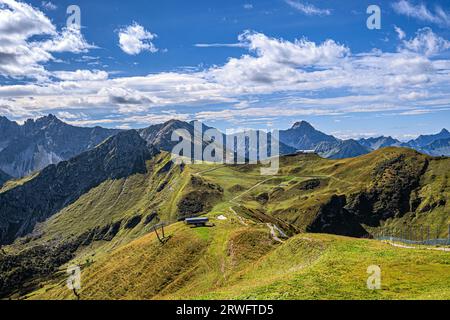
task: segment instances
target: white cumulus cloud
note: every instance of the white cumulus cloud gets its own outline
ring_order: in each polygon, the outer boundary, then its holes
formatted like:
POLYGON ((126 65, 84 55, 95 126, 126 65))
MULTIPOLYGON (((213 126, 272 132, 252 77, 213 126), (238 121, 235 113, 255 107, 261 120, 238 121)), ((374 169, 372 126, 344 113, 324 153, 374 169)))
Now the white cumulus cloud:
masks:
POLYGON ((63 28, 62 32, 61 32, 51 39, 43 42, 40 44, 43 49, 49 52, 64 52, 81 53, 85 53, 92 49, 98 48, 91 44, 86 41, 81 33, 81 29, 75 26, 63 28))
POLYGON ((54 76, 61 80, 68 81, 97 81, 104 80, 108 79, 108 73, 104 71, 96 70, 90 71, 92 70, 78 70, 74 71, 57 71, 53 73, 54 76))
POLYGON ((158 51, 158 48, 151 42, 158 36, 144 29, 144 27, 134 22, 133 24, 124 28, 120 29, 119 34, 119 44, 121 49, 126 53, 130 55, 135 55, 139 54, 144 51, 154 53, 158 51))
POLYGON ((435 34, 429 27, 418 30, 415 38, 408 40, 403 40, 403 47, 411 51, 423 54, 427 56, 431 56, 442 52, 450 48, 450 41, 444 39, 435 34))
POLYGON ((422 109, 431 112, 447 108, 450 102, 450 60, 446 54, 437 55, 448 48, 448 44, 429 29, 420 29, 412 39, 403 39, 398 51, 388 52, 376 50, 355 54, 346 46, 331 39, 319 43, 303 38, 286 40, 247 30, 240 35, 237 42, 246 52, 229 58, 220 64, 205 68, 182 69, 140 76, 123 77, 96 70, 57 71, 51 73, 50 80, 43 83, 0 85, 0 112, 22 116, 47 112, 69 112, 73 114, 84 113, 80 123, 103 123, 116 126, 140 123, 151 120, 145 115, 152 115, 152 119, 166 119, 173 117, 195 118, 209 120, 244 121, 248 119, 269 121, 271 117, 299 117, 307 115, 342 115, 350 113, 393 112, 400 114, 422 109), (165 110, 179 108, 178 112, 163 114, 165 110), (109 115, 99 120, 99 114, 109 115))
POLYGON ((82 35, 80 29, 63 29, 60 33, 44 13, 28 4, 12 0, 0 0, 0 76, 11 77, 45 78, 48 74, 43 65, 44 63, 55 59, 52 54, 58 52, 70 52, 75 53, 86 52, 95 46, 89 45, 82 35), (40 36, 41 40, 34 40, 36 36, 40 36))

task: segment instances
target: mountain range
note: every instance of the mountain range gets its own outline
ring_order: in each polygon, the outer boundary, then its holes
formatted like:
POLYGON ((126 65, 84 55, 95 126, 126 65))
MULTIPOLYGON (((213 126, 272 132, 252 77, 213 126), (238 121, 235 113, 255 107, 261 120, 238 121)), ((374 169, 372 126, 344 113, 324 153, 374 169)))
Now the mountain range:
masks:
MULTIPOLYGON (((49 115, 35 120, 27 120, 22 126, 4 117, 0 117, 0 185, 10 178, 20 178, 42 169, 51 164, 56 164, 93 148, 107 138, 123 131, 114 129, 76 127, 65 123, 53 115, 49 115)), ((421 135, 417 139, 404 143, 391 137, 382 137, 354 140, 342 140, 317 130, 312 125, 305 121, 295 123, 290 129, 280 131, 279 137, 280 153, 282 155, 303 151, 314 152, 325 158, 338 159, 356 157, 384 147, 394 146, 411 148, 423 153, 434 156, 450 156, 450 133, 445 129, 434 135, 421 135)), ((176 120, 172 120, 165 123, 153 125, 137 130, 141 137, 156 148, 161 150, 170 152, 178 142, 171 141, 172 133, 178 129, 184 129, 193 136, 195 131, 195 122, 187 122, 176 120)), ((229 135, 222 134, 224 152, 227 139, 233 139, 249 133, 229 135)), ((234 153, 239 149, 245 149, 245 155, 249 154, 247 142, 244 138, 236 141, 241 141, 234 153)), ((202 124, 202 131, 212 128, 202 124)))
POLYGON ((402 142, 389 136, 388 138, 384 136, 369 138, 342 140, 331 135, 327 135, 317 130, 307 122, 302 121, 294 124, 292 128, 280 132, 280 141, 299 150, 304 150, 313 151, 323 157, 333 159, 339 159, 355 157, 369 153, 372 151, 387 147, 403 147, 410 148, 429 155, 436 156, 449 156, 450 134, 445 128, 440 133, 432 135, 421 135, 416 139, 406 142, 402 142))
MULTIPOLYGON (((114 129, 76 127, 65 123, 53 115, 49 115, 35 120, 27 120, 22 126, 4 117, 0 117, 0 185, 10 178, 20 178, 42 169, 51 164, 56 164, 93 148, 107 138, 123 131, 114 129)), ((411 148, 423 153, 434 156, 450 156, 450 133, 445 129, 434 135, 423 135, 414 140, 404 143, 391 137, 382 137, 354 140, 342 140, 317 130, 312 125, 305 121, 295 123, 290 129, 280 131, 280 155, 290 154, 300 151, 314 152, 325 158, 338 159, 356 157, 384 147, 394 146, 411 148)), ((195 122, 187 122, 176 120, 172 120, 165 123, 153 125, 137 130, 141 137, 156 148, 161 150, 170 152, 178 142, 171 141, 172 133, 178 129, 184 129, 193 136, 195 131, 195 122)), ((228 135, 222 134, 224 153, 227 139, 242 138, 247 132, 228 135)), ((244 138, 236 140, 241 142, 232 152, 236 153, 238 149, 245 149, 245 156, 250 152, 247 142, 244 138)), ((212 128, 202 124, 202 131, 212 128)), ((204 147, 209 143, 203 143, 204 147)))
POLYGON ((377 150, 384 147, 395 146, 402 146, 402 142, 398 140, 391 137, 387 137, 382 136, 374 138, 369 138, 365 139, 365 138, 358 140, 358 143, 365 147, 366 147, 372 150, 377 150))
MULTIPOLYGON (((250 153, 255 153, 259 155, 259 138, 257 138, 258 141, 256 149, 252 149, 246 137, 253 134, 254 136, 258 137, 260 132, 258 130, 242 132, 227 135, 219 132, 220 140, 215 140, 210 137, 206 137, 206 131, 210 129, 216 129, 200 123, 199 129, 196 129, 196 125, 195 121, 187 122, 176 120, 171 120, 162 124, 152 125, 146 128, 138 130, 142 138, 146 140, 149 145, 152 145, 161 150, 171 152, 178 143, 178 141, 171 141, 172 133, 176 130, 185 130, 192 137, 201 137, 201 133, 198 131, 202 131, 205 135, 204 141, 196 142, 197 143, 202 144, 203 148, 211 144, 214 144, 214 146, 223 150, 224 154, 230 153, 236 158, 239 151, 244 158, 248 158, 250 153), (233 150, 227 150, 227 143, 235 142, 233 150)), ((279 152, 283 155, 297 152, 295 148, 279 141, 279 152)), ((270 156, 270 151, 271 135, 269 132, 268 137, 268 146, 267 155, 270 156)), ((194 147, 192 143, 192 154, 194 147)))

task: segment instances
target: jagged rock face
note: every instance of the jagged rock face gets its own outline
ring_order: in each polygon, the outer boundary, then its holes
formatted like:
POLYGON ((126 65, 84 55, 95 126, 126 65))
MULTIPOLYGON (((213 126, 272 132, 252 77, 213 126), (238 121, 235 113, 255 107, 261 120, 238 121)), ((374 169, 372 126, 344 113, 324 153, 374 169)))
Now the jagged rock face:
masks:
POLYGON ((314 150, 319 143, 324 142, 335 143, 339 141, 333 136, 327 135, 315 129, 306 121, 302 121, 295 124, 291 129, 280 131, 280 140, 281 142, 298 150, 314 150))
POLYGON ((20 126, 15 122, 10 121, 5 117, 0 117, 0 152, 9 145, 13 138, 19 135, 20 130, 20 126))
POLYGON ((166 151, 171 152, 174 146, 178 144, 178 141, 171 141, 172 133, 176 130, 183 129, 188 131, 191 136, 193 135, 194 131, 194 127, 189 123, 177 120, 172 120, 162 124, 152 125, 152 126, 139 130, 141 137, 146 140, 149 145, 152 145, 158 149, 166 151))
POLYGON ((84 128, 71 126, 61 121, 52 115, 35 120, 28 120, 21 126, 5 118, 0 118, 0 169, 9 175, 17 178, 25 176, 33 172, 41 170, 51 164, 55 164, 61 161, 69 159, 83 152, 91 149, 109 137, 120 131, 97 127, 93 128, 84 128))
POLYGON ((146 160, 150 159, 157 151, 153 148, 148 147, 145 141, 140 137, 135 130, 122 132, 110 138, 95 148, 67 161, 63 161, 56 165, 49 165, 34 178, 22 185, 0 194, 0 244, 10 243, 17 238, 25 235, 32 231, 37 222, 41 222, 73 202, 86 192, 108 179, 119 179, 137 173, 146 173, 146 160))

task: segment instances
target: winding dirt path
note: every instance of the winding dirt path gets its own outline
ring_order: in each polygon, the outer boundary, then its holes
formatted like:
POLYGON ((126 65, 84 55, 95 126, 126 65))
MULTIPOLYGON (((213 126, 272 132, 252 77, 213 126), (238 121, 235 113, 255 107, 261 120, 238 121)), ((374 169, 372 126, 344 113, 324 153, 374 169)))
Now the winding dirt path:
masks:
POLYGON ((272 224, 268 223, 266 224, 270 231, 270 233, 273 239, 278 242, 283 243, 283 241, 278 237, 276 233, 275 228, 272 224))
POLYGON ((266 179, 254 185, 254 186, 240 194, 229 201, 230 202, 236 204, 235 200, 250 192, 259 186, 263 184, 268 181, 272 180, 276 177, 272 177, 267 179, 266 179))
POLYGON ((450 252, 450 248, 442 248, 424 247, 416 247, 399 244, 389 241, 384 242, 387 243, 392 246, 395 247, 406 249, 423 250, 430 250, 441 251, 450 252))
POLYGON ((230 206, 229 208, 232 213, 236 216, 242 225, 247 226, 248 226, 248 224, 243 217, 242 217, 230 206))

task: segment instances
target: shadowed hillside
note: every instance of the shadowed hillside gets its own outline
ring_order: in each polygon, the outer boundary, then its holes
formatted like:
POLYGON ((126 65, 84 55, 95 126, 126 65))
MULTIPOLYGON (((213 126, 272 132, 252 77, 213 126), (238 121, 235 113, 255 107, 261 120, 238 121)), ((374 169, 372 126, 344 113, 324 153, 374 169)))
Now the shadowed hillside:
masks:
POLYGON ((151 157, 155 150, 151 151, 135 131, 129 131, 120 133, 104 142, 93 150, 84 153, 68 161, 64 161, 56 165, 49 166, 34 177, 22 184, 0 193, 0 244, 10 243, 18 237, 24 236, 32 231, 37 222, 41 222, 78 199, 83 194, 107 179, 119 179, 140 172, 146 172, 145 161, 151 157))

